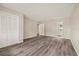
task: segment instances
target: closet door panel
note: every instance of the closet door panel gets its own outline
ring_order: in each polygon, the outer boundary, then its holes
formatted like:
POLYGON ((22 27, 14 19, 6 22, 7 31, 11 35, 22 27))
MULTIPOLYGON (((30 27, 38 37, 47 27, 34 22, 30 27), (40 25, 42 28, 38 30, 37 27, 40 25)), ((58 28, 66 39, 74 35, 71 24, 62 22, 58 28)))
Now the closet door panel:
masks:
POLYGON ((7 19, 8 17, 7 21, 8 27, 8 45, 15 44, 18 42, 19 42, 19 20, 17 16, 8 16, 7 19))
POLYGON ((0 47, 4 47, 7 46, 8 40, 8 38, 7 35, 8 37, 7 32, 8 34, 7 30, 8 28, 7 27, 6 16, 2 15, 0 15, 0 40, 1 46, 0 47))

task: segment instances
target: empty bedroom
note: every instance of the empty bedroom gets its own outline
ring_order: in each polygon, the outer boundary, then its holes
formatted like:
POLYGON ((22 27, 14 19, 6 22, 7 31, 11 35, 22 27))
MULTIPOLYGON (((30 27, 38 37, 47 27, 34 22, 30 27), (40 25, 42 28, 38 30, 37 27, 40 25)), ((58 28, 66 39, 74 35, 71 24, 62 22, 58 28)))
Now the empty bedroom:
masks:
POLYGON ((77 3, 0 3, 0 56, 78 56, 79 54, 79 25, 78 27, 79 23, 79 4, 77 3))

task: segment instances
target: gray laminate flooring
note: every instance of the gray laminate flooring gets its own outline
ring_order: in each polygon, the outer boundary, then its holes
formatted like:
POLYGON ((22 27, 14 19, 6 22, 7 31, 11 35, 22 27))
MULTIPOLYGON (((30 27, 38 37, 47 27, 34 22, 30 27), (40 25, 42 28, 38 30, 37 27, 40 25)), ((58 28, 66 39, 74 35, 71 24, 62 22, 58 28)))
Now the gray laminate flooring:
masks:
POLYGON ((7 47, 3 48, 0 49, 0 56, 77 56, 77 55, 72 45, 70 40, 68 39, 60 39, 53 37, 45 36, 41 36, 39 37, 35 37, 28 39, 24 40, 24 42, 22 43, 7 47))

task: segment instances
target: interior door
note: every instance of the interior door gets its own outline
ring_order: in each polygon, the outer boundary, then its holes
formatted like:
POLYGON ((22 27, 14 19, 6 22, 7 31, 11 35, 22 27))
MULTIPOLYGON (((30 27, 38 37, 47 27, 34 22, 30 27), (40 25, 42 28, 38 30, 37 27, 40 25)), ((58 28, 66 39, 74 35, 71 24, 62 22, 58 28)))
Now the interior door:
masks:
POLYGON ((44 31, 44 24, 40 24, 39 27, 39 33, 40 35, 44 35, 45 34, 44 31))

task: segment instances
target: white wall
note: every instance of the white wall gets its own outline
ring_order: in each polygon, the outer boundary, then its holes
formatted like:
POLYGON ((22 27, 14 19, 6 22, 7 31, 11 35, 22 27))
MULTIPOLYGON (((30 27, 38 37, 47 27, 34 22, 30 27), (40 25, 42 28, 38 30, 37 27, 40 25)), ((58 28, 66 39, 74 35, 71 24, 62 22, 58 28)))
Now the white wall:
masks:
POLYGON ((35 37, 37 34, 37 22, 29 19, 25 17, 24 18, 24 39, 31 38, 31 37, 35 37))
POLYGON ((45 26, 45 35, 48 36, 56 36, 57 34, 57 26, 56 21, 58 20, 51 20, 44 22, 45 26))
POLYGON ((63 37, 69 39, 70 39, 70 22, 68 18, 65 18, 61 19, 53 19, 45 22, 41 22, 45 24, 45 29, 46 33, 45 31, 46 34, 45 35, 49 36, 53 36, 57 37, 59 35, 58 26, 58 22, 63 22, 63 29, 64 27, 63 32, 63 37))
POLYGON ((79 55, 79 4, 77 4, 73 13, 71 16, 71 40, 74 47, 78 55, 79 55))
MULTIPOLYGON (((68 39, 72 38, 70 36, 70 22, 68 18, 64 18, 62 19, 55 19, 47 21, 40 22, 40 24, 44 24, 45 25, 44 30, 44 35, 48 36, 57 37, 57 36, 59 33, 57 26, 59 25, 56 23, 61 21, 64 22, 63 25, 64 29, 63 30, 63 37, 68 39)), ((25 17, 24 20, 24 39, 25 39, 36 36, 37 34, 37 22, 29 19, 25 17)))

